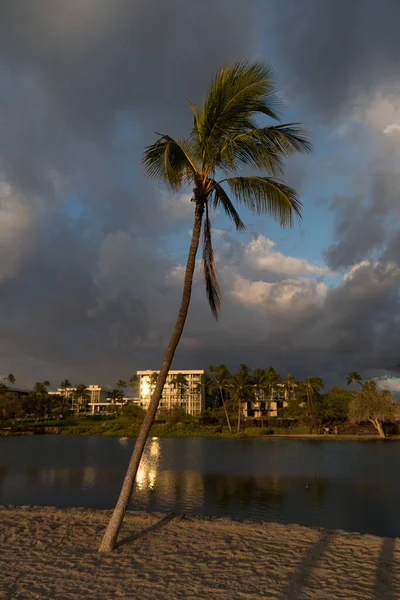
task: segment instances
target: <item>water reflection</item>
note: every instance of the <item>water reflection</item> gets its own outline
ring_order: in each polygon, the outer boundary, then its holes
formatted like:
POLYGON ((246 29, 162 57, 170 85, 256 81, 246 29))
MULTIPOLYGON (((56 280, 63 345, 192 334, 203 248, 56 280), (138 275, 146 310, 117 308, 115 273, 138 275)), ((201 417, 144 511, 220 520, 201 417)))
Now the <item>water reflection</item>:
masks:
MULTIPOLYGON (((148 441, 140 466, 130 504, 131 509, 167 512, 178 512, 297 523, 393 536, 400 536, 400 517, 397 509, 400 498, 400 481, 392 475, 396 472, 399 444, 393 443, 378 445, 365 444, 319 443, 318 448, 310 442, 275 442, 258 440, 234 440, 190 438, 153 438, 148 441)), ((45 436, 32 438, 0 438, 0 503, 112 508, 117 498, 134 442, 131 438, 71 438, 60 436, 45 436)))

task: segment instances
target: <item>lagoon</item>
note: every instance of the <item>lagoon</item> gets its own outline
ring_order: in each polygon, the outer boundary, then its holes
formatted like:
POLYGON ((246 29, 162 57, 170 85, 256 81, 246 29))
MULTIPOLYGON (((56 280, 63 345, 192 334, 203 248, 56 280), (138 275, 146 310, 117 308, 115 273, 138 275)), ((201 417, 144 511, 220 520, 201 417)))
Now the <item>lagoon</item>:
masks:
MULTIPOLYGON (((400 479, 399 475, 400 441, 374 441, 291 440, 164 437, 150 439, 139 471, 129 510, 184 513, 208 516, 225 516, 241 519, 289 523, 374 534, 389 537, 400 537, 400 479)), ((135 439, 106 436, 89 436, 85 437, 46 435, 42 436, 16 436, 0 438, 0 504, 98 508, 112 508, 118 495, 135 439)))

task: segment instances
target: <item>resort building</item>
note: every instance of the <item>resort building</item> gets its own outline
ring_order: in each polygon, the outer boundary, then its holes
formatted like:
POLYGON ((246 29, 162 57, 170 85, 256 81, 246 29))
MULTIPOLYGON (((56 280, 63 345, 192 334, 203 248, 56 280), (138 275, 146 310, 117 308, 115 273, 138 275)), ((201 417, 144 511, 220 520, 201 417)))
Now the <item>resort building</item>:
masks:
MULTIPOLYGON (((175 408, 183 408, 188 414, 195 415, 201 414, 205 409, 205 391, 203 382, 204 370, 171 370, 168 374, 159 406, 158 412, 169 411, 175 408)), ((142 371, 136 371, 139 378, 139 398, 131 400, 133 403, 147 410, 151 396, 154 390, 157 376, 157 371, 147 370, 142 371)))
POLYGON ((99 407, 108 405, 112 402, 106 398, 109 393, 109 390, 97 385, 89 385, 86 389, 87 398, 76 398, 74 392, 76 392, 76 387, 64 388, 60 388, 56 391, 49 391, 49 395, 58 395, 70 400, 72 412, 90 412, 93 414, 99 411, 99 407))
POLYGON ((281 416, 283 410, 287 405, 290 398, 295 392, 295 385, 293 383, 289 392, 283 383, 278 383, 271 391, 269 395, 262 390, 255 392, 255 399, 251 402, 243 402, 243 413, 245 417, 252 417, 256 418, 269 417, 276 417, 281 416))

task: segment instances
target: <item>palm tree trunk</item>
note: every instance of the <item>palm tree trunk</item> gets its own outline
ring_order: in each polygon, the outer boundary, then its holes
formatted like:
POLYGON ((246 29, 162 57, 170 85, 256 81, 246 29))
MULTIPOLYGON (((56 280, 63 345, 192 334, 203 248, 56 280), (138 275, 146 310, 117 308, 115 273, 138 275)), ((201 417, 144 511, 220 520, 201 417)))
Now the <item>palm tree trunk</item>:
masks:
POLYGON ((148 436, 155 417, 162 394, 165 382, 178 344, 182 335, 190 303, 193 277, 201 230, 204 207, 203 202, 196 200, 196 206, 192 237, 186 267, 182 297, 180 308, 173 332, 166 350, 153 395, 137 438, 118 500, 101 542, 99 549, 101 553, 111 552, 114 548, 133 488, 136 475, 148 436))
POLYGON ((222 390, 220 388, 220 395, 222 403, 227 421, 228 426, 230 433, 232 433, 232 429, 229 417, 226 406, 223 396, 222 390))
POLYGON ((240 430, 241 422, 241 399, 239 396, 238 401, 238 417, 237 430, 237 434, 240 430))

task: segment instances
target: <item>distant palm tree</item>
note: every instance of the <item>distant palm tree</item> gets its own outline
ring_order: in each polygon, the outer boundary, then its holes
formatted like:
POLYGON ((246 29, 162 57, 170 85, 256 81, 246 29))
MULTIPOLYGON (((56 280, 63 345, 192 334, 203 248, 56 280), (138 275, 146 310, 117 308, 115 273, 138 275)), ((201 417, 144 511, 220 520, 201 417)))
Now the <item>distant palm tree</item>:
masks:
POLYGON ((241 417, 243 402, 251 400, 254 398, 254 389, 253 380, 251 376, 249 367, 247 365, 241 364, 237 374, 233 376, 230 386, 231 394, 233 398, 237 403, 238 407, 237 433, 240 431, 241 423, 241 417))
POLYGON ((183 399, 183 392, 189 387, 189 383, 187 377, 181 373, 177 373, 173 379, 171 379, 170 384, 173 388, 179 392, 179 396, 181 403, 183 399))
POLYGON ((65 393, 69 388, 73 387, 72 386, 71 382, 67 379, 66 379, 61 382, 60 387, 65 393))
POLYGON ((123 393, 121 389, 119 388, 115 388, 109 393, 109 397, 113 403, 114 402, 119 401, 123 399, 123 393))
POLYGON ((295 377, 295 376, 290 373, 283 378, 282 383, 286 401, 292 396, 298 382, 297 381, 295 377))
POLYGON ((49 397, 47 389, 50 385, 49 381, 45 380, 45 381, 36 383, 33 388, 32 395, 34 403, 34 409, 37 417, 43 416, 44 414, 48 412, 47 409, 48 401, 49 397))
POLYGON ((269 419, 270 413, 270 407, 272 396, 272 392, 277 389, 277 384, 281 383, 282 379, 278 372, 271 366, 266 369, 267 381, 267 414, 269 419))
POLYGON ((354 388, 354 390, 357 384, 361 385, 362 381, 362 377, 361 376, 358 372, 354 371, 352 372, 350 372, 347 378, 347 385, 353 384, 354 388))
POLYGON ((304 395, 306 399, 307 403, 307 415, 309 419, 310 429, 310 433, 312 433, 315 416, 315 401, 318 397, 320 389, 324 387, 323 381, 321 378, 314 376, 309 376, 302 382, 300 382, 299 389, 299 393, 304 395))
POLYGON ((132 391, 132 395, 134 395, 136 390, 136 394, 137 392, 138 385, 139 383, 139 379, 138 375, 134 374, 136 375, 132 375, 129 381, 129 387, 130 387, 132 391))
POLYGON ((178 192, 185 185, 191 185, 193 190, 194 221, 190 246, 185 272, 181 304, 173 332, 165 353, 156 386, 135 445, 118 501, 99 549, 100 553, 113 550, 132 490, 147 438, 154 420, 174 355, 184 329, 190 302, 193 278, 201 232, 203 229, 203 269, 208 301, 213 315, 218 318, 221 297, 216 271, 212 244, 210 215, 211 209, 223 209, 239 231, 245 227, 228 194, 257 214, 268 214, 279 221, 282 226, 291 225, 294 215, 301 217, 301 205, 295 191, 274 177, 283 172, 283 161, 287 156, 312 150, 307 133, 297 124, 284 124, 260 126, 256 119, 260 115, 279 122, 279 103, 275 90, 270 66, 262 62, 250 63, 242 60, 221 69, 215 78, 200 110, 192 103, 193 126, 188 138, 176 140, 165 134, 160 134, 159 139, 145 150, 144 165, 149 176, 178 192), (244 167, 266 171, 272 176, 236 176, 244 167))
POLYGON ((150 374, 149 379, 150 392, 151 394, 152 395, 155 389, 157 382, 159 374, 159 372, 154 372, 150 374))
POLYGON ((11 373, 9 375, 2 377, 3 381, 7 381, 12 384, 14 384, 16 379, 15 380, 15 376, 11 373))
POLYGON ((121 379, 117 381, 116 386, 123 394, 124 389, 127 387, 127 384, 125 380, 124 380, 121 379))
POLYGON ((89 399, 90 397, 87 387, 85 384, 78 384, 75 389, 72 395, 73 395, 74 400, 77 402, 78 406, 78 410, 79 412, 89 399))
POLYGON ((64 394, 64 402, 66 402, 68 397, 67 392, 72 386, 71 382, 67 379, 66 379, 62 381, 60 385, 60 389, 63 390, 64 394))
POLYGON ((254 400, 260 403, 261 425, 263 425, 261 402, 266 402, 269 407, 269 401, 268 394, 270 385, 270 381, 266 370, 260 368, 256 368, 253 372, 254 400))
POLYGON ((209 381, 208 387, 210 394, 219 394, 220 399, 222 404, 227 422, 228 428, 230 433, 232 433, 232 428, 226 404, 225 399, 225 394, 229 389, 231 381, 231 375, 229 371, 225 365, 222 364, 217 366, 210 365, 209 370, 212 374, 209 381))

